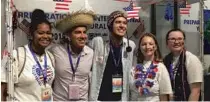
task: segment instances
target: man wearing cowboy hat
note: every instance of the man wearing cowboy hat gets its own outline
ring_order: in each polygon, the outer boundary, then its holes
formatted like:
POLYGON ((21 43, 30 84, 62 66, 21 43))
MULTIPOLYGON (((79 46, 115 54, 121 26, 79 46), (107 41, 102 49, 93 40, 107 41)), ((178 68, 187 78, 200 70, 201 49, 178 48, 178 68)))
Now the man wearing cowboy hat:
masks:
POLYGON ((103 41, 102 37, 96 37, 92 39, 91 45, 94 51, 94 55, 92 71, 92 77, 89 100, 94 101, 98 100, 101 101, 128 101, 129 97, 129 87, 128 83, 129 77, 129 72, 132 67, 133 55, 133 51, 135 48, 135 43, 125 38, 124 37, 127 31, 127 19, 126 15, 122 12, 120 11, 114 11, 108 16, 108 20, 107 25, 110 32, 110 40, 107 42, 103 41))
POLYGON ((81 10, 83 11, 78 11, 73 13, 69 15, 65 18, 61 20, 56 23, 56 27, 60 32, 65 33, 68 40, 63 43, 64 44, 59 44, 53 45, 50 49, 54 55, 55 59, 55 74, 56 72, 53 89, 54 93, 53 95, 54 99, 54 101, 87 101, 88 99, 89 83, 89 76, 92 64, 93 54, 93 50, 87 46, 86 47, 87 37, 87 31, 92 25, 94 21, 95 16, 93 12, 89 11, 81 10))

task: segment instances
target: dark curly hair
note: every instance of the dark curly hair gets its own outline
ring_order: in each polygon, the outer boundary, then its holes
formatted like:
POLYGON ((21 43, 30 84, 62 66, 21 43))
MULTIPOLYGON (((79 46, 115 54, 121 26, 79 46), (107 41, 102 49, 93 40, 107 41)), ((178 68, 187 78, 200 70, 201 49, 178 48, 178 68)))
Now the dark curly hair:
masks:
MULTIPOLYGON (((33 38, 34 34, 34 33, 37 29, 38 25, 44 23, 48 25, 49 25, 50 29, 52 29, 51 23, 46 19, 46 16, 43 10, 39 9, 35 9, 32 13, 31 22, 30 29, 29 27, 30 37, 31 35, 33 38)), ((33 39, 28 39, 31 40, 33 39)))

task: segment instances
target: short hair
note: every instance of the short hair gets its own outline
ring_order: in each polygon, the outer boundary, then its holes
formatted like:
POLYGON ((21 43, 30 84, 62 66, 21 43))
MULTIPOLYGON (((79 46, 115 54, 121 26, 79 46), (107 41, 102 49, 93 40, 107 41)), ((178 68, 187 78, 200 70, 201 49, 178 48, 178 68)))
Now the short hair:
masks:
POLYGON ((178 31, 182 33, 185 41, 186 35, 185 37, 185 32, 182 30, 178 28, 173 28, 175 29, 172 29, 167 32, 165 40, 166 40, 166 44, 168 44, 167 40, 168 40, 169 35, 171 32, 178 31))

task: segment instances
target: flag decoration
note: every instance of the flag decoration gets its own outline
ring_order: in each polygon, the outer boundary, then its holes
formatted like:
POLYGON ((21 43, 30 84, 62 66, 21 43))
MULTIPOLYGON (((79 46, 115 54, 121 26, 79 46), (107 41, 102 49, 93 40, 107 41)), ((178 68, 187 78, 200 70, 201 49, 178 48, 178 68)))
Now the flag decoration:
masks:
MULTIPOLYGON (((137 2, 141 4, 152 5, 150 4, 155 4, 163 1, 161 0, 144 0, 146 1, 142 0, 144 1, 138 0, 133 0, 133 2, 137 2)), ((130 2, 132 0, 113 0, 115 1, 126 2, 130 2)))
POLYGON ((131 0, 129 6, 124 8, 123 8, 127 13, 128 14, 127 17, 128 15, 127 19, 130 20, 132 18, 139 19, 139 14, 138 16, 139 11, 141 8, 142 7, 137 7, 133 2, 132 0, 131 0))
POLYGON ((171 21, 169 20, 173 20, 173 9, 170 3, 168 3, 166 7, 165 14, 165 16, 164 16, 166 20, 171 21))
POLYGON ((20 22, 18 27, 28 35, 30 35, 29 28, 31 24, 30 25, 30 21, 29 23, 26 19, 23 19, 21 23, 20 22))
MULTIPOLYGON (((48 67, 47 72, 47 77, 50 77, 52 73, 52 72, 48 67)), ((45 81, 44 80, 43 74, 39 73, 39 78, 41 81, 45 81)))
POLYGON ((7 49, 7 41, 3 49, 3 52, 1 54, 1 68, 6 68, 8 61, 9 53, 7 49))
POLYGON ((181 15, 189 15, 190 14, 191 4, 188 4, 185 0, 185 2, 179 4, 179 6, 180 10, 179 10, 181 15))
POLYGON ((7 49, 7 42, 4 47, 1 55, 1 59, 5 59, 3 58, 8 57, 9 53, 7 49))
POLYGON ((144 34, 144 33, 146 29, 145 27, 144 20, 141 20, 141 18, 139 18, 139 22, 140 21, 138 26, 134 31, 132 35, 137 39, 143 34, 144 34))
POLYGON ((71 0, 53 0, 55 3, 55 12, 63 10, 61 11, 69 11, 69 4, 73 1, 71 0))
MULTIPOLYGON (((36 81, 40 84, 38 85, 43 85, 44 83, 43 70, 39 68, 37 64, 33 66, 32 69, 32 73, 35 77, 36 81)), ((46 70, 47 74, 47 80, 45 81, 49 82, 52 78, 53 77, 52 68, 49 67, 51 66, 47 66, 46 70)), ((43 65, 42 67, 44 67, 43 65)))

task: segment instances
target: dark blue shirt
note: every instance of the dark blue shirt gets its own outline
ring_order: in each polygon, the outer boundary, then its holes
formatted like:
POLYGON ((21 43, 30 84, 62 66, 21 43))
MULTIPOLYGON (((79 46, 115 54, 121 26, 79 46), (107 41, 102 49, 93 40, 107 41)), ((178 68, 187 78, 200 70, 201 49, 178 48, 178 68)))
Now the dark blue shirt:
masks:
POLYGON ((120 46, 118 47, 114 47, 113 45, 113 50, 116 61, 120 60, 119 67, 115 67, 113 56, 111 51, 110 50, 109 55, 107 61, 107 62, 103 76, 103 77, 100 89, 98 100, 103 101, 120 101, 121 99, 121 92, 119 93, 112 93, 112 76, 118 74, 123 77, 122 64, 122 60, 121 60, 122 58, 120 54, 122 54, 122 52, 120 53, 121 48, 120 46))

